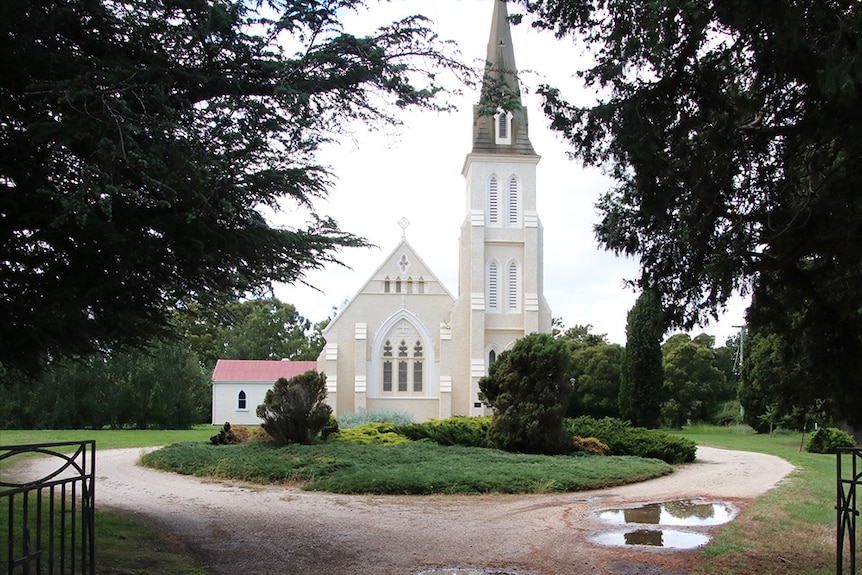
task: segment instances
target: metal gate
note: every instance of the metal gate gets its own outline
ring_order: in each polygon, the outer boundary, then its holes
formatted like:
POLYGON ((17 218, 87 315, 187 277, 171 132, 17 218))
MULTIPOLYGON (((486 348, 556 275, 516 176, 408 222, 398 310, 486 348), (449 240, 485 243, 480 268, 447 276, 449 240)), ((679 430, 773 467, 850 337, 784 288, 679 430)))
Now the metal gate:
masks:
POLYGON ((4 525, 0 525, 0 535, 5 535, 7 540, 0 543, 0 573, 20 575, 54 574, 61 575, 95 575, 94 507, 95 467, 95 440, 14 446, 0 446, 0 469, 8 469, 16 456, 40 456, 39 468, 47 455, 51 467, 40 471, 34 479, 0 477, 0 512, 4 525))
POLYGON ((850 448, 839 448, 837 454, 837 575, 843 575, 845 564, 845 548, 848 554, 849 564, 849 575, 856 575, 856 534, 857 518, 860 513, 857 502, 857 488, 862 482, 862 449, 850 448), (849 456, 849 465, 844 465, 843 460, 849 456))

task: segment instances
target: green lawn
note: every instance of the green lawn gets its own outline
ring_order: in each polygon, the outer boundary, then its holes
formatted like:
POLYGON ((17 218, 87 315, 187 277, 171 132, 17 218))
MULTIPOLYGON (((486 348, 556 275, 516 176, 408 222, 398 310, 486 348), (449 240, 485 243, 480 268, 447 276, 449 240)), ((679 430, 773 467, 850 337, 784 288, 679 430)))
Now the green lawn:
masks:
POLYGON ((87 440, 95 439, 97 449, 102 449, 157 446, 166 445, 180 441, 208 441, 209 437, 217 433, 219 428, 211 425, 199 425, 189 430, 4 430, 0 429, 0 445, 20 445, 40 443, 87 440))
MULTIPOLYGON (((143 575, 153 573, 167 573, 185 575, 203 575, 207 573, 187 551, 181 542, 146 523, 125 515, 98 509, 98 497, 95 521, 96 540, 96 571, 102 575, 143 575)), ((0 430, 0 446, 87 440, 96 439, 97 450, 116 448, 165 445, 178 441, 205 441, 218 430, 211 425, 203 425, 190 430, 97 430, 0 430)), ((6 526, 8 522, 8 506, 2 505, 0 509, 0 523, 4 540, 6 526)), ((0 571, 5 573, 7 566, 0 561, 0 571)), ((0 466, 0 477, 4 470, 0 466)))
POLYGON ((755 501, 732 523, 720 531, 719 536, 702 552, 703 564, 692 575, 704 574, 739 575, 751 573, 763 574, 832 575, 836 572, 836 558, 835 543, 836 459, 834 455, 812 454, 800 450, 802 435, 798 433, 767 435, 758 435, 740 428, 693 427, 678 433, 702 445, 772 454, 788 461, 797 468, 786 481, 755 501))
POLYGON ((457 493, 536 493, 580 491, 646 480, 672 472, 671 466, 659 460, 625 456, 613 457, 589 456, 550 456, 515 454, 487 448, 452 446, 443 446, 424 441, 390 445, 367 445, 339 442, 316 445, 292 445, 278 449, 268 442, 253 442, 239 445, 215 446, 198 443, 178 443, 150 453, 142 457, 142 463, 155 468, 193 475, 238 479, 260 483, 302 482, 306 489, 345 493, 406 494, 457 493))

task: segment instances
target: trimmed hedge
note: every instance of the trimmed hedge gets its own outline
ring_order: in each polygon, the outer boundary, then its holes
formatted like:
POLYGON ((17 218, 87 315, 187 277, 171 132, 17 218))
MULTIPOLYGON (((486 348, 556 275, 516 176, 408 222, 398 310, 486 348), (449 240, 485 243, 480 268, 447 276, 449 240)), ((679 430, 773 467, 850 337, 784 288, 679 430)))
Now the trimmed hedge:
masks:
POLYGON ((455 445, 489 448, 493 447, 488 437, 488 432, 491 425, 491 416, 480 417, 454 416, 445 420, 430 420, 426 422, 397 426, 395 431, 414 441, 429 440, 440 445, 448 446, 455 445))
MULTIPOLYGON (((613 418, 595 419, 588 416, 583 416, 578 418, 565 420, 567 430, 573 437, 594 438, 608 447, 607 455, 626 455, 659 459, 671 464, 695 461, 696 445, 692 440, 670 435, 660 431, 631 426, 628 422, 613 418)), ((455 416, 445 420, 432 420, 422 423, 395 426, 394 431, 414 441, 424 440, 447 446, 458 445, 469 447, 493 447, 487 435, 493 419, 489 416, 481 417, 455 416)))
POLYGON ((629 455, 659 459, 671 464, 690 462, 695 461, 696 443, 690 439, 673 436, 663 432, 639 427, 632 427, 629 422, 614 418, 595 419, 588 416, 565 420, 567 431, 575 437, 594 437, 609 447, 608 455, 629 455))

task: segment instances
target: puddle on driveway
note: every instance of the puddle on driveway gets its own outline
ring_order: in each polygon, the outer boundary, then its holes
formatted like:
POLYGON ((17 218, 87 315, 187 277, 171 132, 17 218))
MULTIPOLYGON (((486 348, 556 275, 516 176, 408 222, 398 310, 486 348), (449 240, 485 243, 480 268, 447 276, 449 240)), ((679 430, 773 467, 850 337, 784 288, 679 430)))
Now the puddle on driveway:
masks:
POLYGON ((724 524, 732 520, 736 514, 735 508, 731 504, 720 502, 705 502, 701 500, 688 499, 682 500, 646 504, 635 508, 612 509, 599 512, 598 517, 607 522, 617 524, 643 524, 677 526, 711 526, 724 524))
MULTIPOLYGON (((646 504, 637 507, 604 510, 598 513, 598 517, 606 522, 618 525, 648 525, 682 527, 708 527, 727 523, 735 517, 737 512, 732 505, 722 502, 706 502, 697 498, 646 504)), ((672 549, 692 549, 706 544, 709 540, 709 535, 695 531, 672 529, 638 528, 630 530, 615 530, 598 534, 590 539, 594 542, 602 545, 615 546, 642 546, 672 549)))
POLYGON ((601 533, 591 538, 593 542, 602 545, 618 547, 627 546, 643 546, 670 549, 693 549, 709 542, 709 536, 701 533, 664 529, 638 529, 633 531, 614 531, 601 533))

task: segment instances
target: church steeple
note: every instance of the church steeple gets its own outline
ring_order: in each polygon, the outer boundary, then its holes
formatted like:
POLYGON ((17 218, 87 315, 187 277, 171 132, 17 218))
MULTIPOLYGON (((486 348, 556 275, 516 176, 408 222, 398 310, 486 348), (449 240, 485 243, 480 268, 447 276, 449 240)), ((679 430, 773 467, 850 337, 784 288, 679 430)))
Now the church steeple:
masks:
POLYGON ((522 107, 517 68, 515 60, 506 0, 494 0, 494 6, 487 50, 486 63, 479 103, 474 108, 473 153, 497 153, 527 155, 536 155, 528 138, 528 126, 526 110, 522 107))

